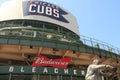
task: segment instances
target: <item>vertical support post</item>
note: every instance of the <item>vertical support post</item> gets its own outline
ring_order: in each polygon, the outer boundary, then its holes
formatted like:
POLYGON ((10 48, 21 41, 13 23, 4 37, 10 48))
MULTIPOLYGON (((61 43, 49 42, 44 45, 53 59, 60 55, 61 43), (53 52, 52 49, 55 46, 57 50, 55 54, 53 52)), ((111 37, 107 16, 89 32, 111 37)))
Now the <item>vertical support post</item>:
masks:
POLYGON ((10 72, 9 80, 11 80, 12 74, 10 72))
POLYGON ((64 80, 62 78, 62 74, 61 76, 61 79, 59 80, 64 80))
POLYGON ((51 75, 49 75, 49 80, 51 80, 51 75))
POLYGON ((57 75, 57 80, 60 80, 59 75, 57 75))
POLYGON ((71 80, 73 80, 72 77, 71 75, 71 80))
POLYGON ((37 78, 38 76, 37 80, 41 79, 39 78, 39 74, 37 74, 37 78))

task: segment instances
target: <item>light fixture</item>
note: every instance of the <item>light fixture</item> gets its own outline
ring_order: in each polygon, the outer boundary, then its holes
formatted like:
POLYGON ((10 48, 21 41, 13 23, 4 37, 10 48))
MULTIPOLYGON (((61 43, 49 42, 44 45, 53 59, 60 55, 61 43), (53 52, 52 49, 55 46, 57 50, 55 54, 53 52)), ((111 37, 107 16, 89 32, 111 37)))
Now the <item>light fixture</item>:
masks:
POLYGON ((53 53, 55 54, 58 50, 59 49, 53 48, 53 53))
POLYGON ((118 59, 116 62, 117 63, 119 63, 118 59))
POLYGON ((34 47, 30 45, 29 48, 32 49, 34 47))
POLYGON ((101 54, 100 56, 99 54, 99 58, 102 58, 101 54))
POLYGON ((77 51, 73 50, 73 54, 77 53, 75 52, 77 51))

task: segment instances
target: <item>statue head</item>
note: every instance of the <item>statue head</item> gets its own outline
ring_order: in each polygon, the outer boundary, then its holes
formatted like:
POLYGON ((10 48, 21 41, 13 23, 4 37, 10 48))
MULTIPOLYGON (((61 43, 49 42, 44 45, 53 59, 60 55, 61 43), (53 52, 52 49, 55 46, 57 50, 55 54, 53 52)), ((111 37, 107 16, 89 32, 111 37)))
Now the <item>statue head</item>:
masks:
POLYGON ((99 64, 101 62, 97 59, 94 59, 92 63, 95 64, 99 64))

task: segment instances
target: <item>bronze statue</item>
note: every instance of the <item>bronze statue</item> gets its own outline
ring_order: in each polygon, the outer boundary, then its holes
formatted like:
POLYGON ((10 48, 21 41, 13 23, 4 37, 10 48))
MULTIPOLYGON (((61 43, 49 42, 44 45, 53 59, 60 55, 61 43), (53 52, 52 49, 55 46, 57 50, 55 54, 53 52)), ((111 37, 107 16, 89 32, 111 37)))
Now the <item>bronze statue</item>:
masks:
POLYGON ((101 69, 104 68, 112 67, 112 66, 104 64, 98 64, 101 62, 97 59, 93 60, 92 64, 89 65, 87 69, 87 72, 85 78, 87 80, 102 80, 102 76, 104 75, 108 75, 107 74, 102 72, 101 69))

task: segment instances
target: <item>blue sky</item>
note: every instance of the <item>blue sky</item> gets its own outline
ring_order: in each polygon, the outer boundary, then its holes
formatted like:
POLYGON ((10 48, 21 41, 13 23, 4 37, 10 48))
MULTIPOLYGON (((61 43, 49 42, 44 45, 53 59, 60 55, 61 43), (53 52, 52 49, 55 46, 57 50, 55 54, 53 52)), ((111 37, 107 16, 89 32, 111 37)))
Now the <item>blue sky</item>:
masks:
MULTIPOLYGON (((77 19, 80 33, 82 35, 94 38, 98 40, 106 42, 113 45, 114 46, 120 48, 120 34, 119 36, 120 32, 120 0, 45 0, 47 1, 58 5, 64 8, 73 14, 76 18, 77 19)), ((5 1, 7 0, 0 0, 0 4, 1 3, 5 1)))

